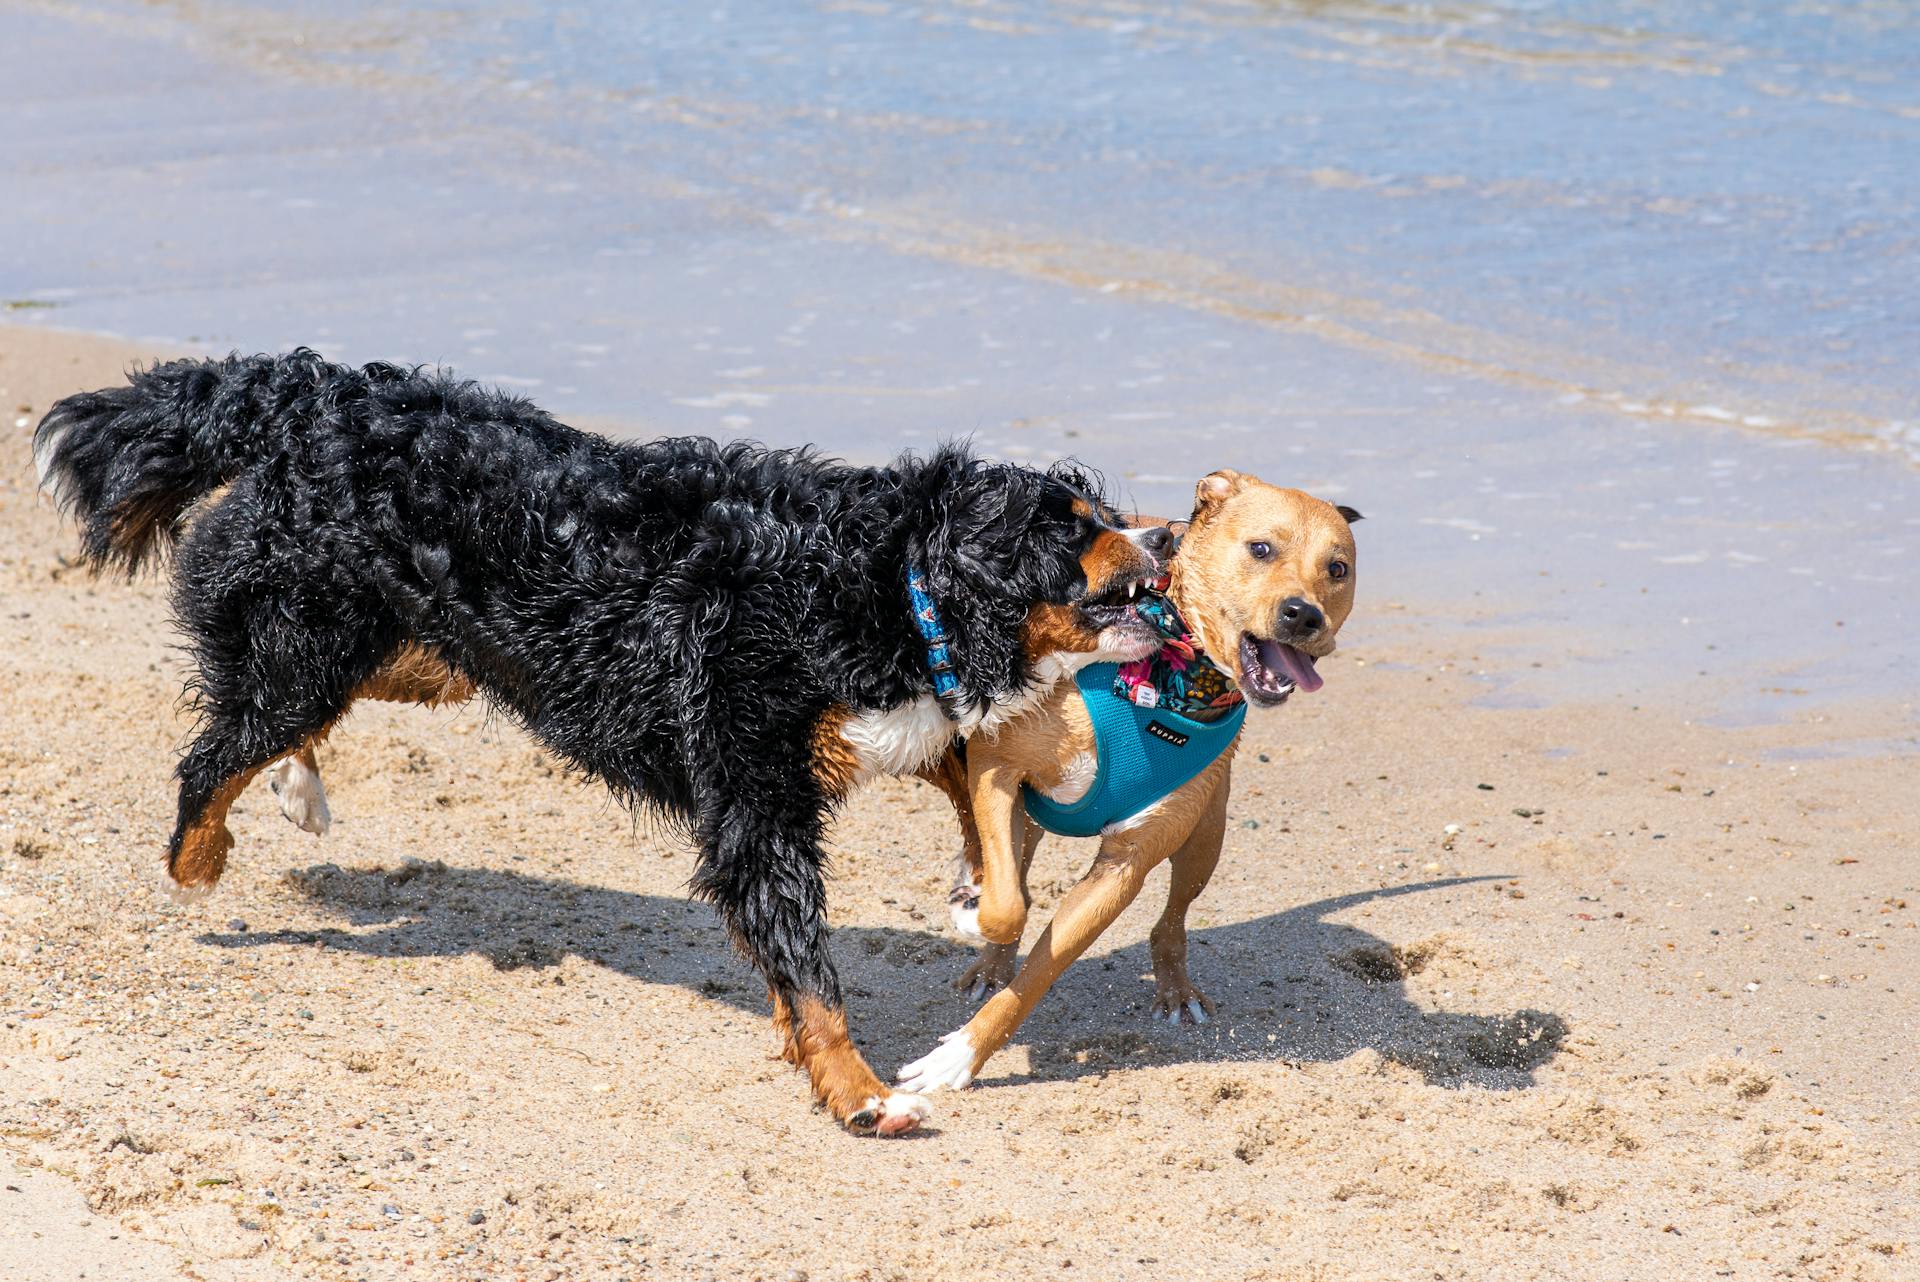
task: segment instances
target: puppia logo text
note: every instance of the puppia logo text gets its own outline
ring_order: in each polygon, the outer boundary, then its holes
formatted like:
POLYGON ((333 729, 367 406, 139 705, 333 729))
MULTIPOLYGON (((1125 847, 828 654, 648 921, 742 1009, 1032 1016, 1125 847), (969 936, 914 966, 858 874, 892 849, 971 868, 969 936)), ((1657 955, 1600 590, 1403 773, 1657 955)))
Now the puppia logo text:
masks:
POLYGON ((1190 736, 1175 730, 1156 720, 1150 720, 1145 728, 1149 734, 1177 747, 1184 747, 1189 741, 1190 736))

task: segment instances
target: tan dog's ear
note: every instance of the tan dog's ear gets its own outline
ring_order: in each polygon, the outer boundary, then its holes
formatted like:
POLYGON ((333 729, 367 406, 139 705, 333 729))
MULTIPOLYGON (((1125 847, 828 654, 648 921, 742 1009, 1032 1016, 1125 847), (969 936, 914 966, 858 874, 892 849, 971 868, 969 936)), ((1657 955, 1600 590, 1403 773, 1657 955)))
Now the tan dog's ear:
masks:
POLYGON ((1340 504, 1335 508, 1350 525, 1364 519, 1363 514, 1351 506, 1340 504))
POLYGON ((1229 469, 1220 469, 1202 478, 1196 487, 1193 520, 1198 521, 1212 509, 1243 489, 1248 479, 1239 472, 1229 469))

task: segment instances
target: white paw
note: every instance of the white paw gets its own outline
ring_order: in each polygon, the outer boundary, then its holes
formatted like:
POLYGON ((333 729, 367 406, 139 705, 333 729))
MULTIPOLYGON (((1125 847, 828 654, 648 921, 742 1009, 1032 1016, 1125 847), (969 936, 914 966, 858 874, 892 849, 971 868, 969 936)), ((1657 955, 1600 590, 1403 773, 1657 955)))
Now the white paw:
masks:
POLYGON ((174 904, 188 906, 200 903, 210 896, 215 888, 215 884, 184 885, 176 881, 168 874, 164 859, 151 864, 154 885, 174 904))
POLYGON ((309 768, 296 757, 288 757, 273 765, 268 772, 269 787, 275 795, 283 815, 301 829, 318 836, 323 836, 330 830, 331 816, 324 785, 318 773, 309 768))
POLYGON ((932 1110, 928 1101, 918 1094, 894 1093, 888 1095, 882 1105, 880 1119, 875 1132, 883 1137, 903 1134, 914 1129, 930 1118, 932 1110))
POLYGON ((973 1081, 975 1048, 963 1029, 942 1036, 940 1045, 927 1055, 903 1067, 896 1076, 902 1089, 917 1093, 925 1093, 944 1088, 955 1090, 965 1089, 973 1081))
POLYGON ((963 937, 979 942, 986 942, 978 927, 979 905, 982 891, 980 885, 968 883, 955 886, 949 896, 950 919, 955 931, 963 937))
POLYGON ((931 1116, 931 1107, 925 1099, 917 1095, 893 1092, 885 1097, 870 1096, 860 1109, 847 1119, 848 1128, 858 1131, 871 1130, 876 1136, 887 1137, 902 1135, 915 1129, 931 1116))

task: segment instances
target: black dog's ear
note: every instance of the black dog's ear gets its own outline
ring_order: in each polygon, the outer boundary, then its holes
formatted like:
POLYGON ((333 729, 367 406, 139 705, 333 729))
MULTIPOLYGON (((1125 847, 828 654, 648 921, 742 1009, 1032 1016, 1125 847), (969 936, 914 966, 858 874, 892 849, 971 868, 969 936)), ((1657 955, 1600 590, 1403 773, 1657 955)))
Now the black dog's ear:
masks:
POLYGON ((1101 473, 1076 459, 1070 458, 1054 462, 1045 470, 1048 477, 1063 484, 1100 506, 1107 506, 1105 491, 1105 478, 1101 473))
POLYGON ((1363 514, 1353 507, 1343 504, 1336 505, 1336 509, 1350 525, 1364 519, 1363 514))

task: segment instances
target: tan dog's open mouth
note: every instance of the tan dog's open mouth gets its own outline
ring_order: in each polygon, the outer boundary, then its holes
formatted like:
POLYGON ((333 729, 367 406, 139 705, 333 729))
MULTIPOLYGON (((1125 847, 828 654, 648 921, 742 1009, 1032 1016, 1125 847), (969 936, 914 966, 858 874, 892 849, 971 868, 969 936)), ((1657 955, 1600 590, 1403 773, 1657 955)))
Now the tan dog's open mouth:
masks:
POLYGON ((1288 644, 1243 633, 1239 646, 1238 679, 1243 691, 1255 702, 1264 706, 1276 706, 1285 701, 1296 689, 1311 694, 1325 683, 1316 671, 1314 658, 1288 644))

